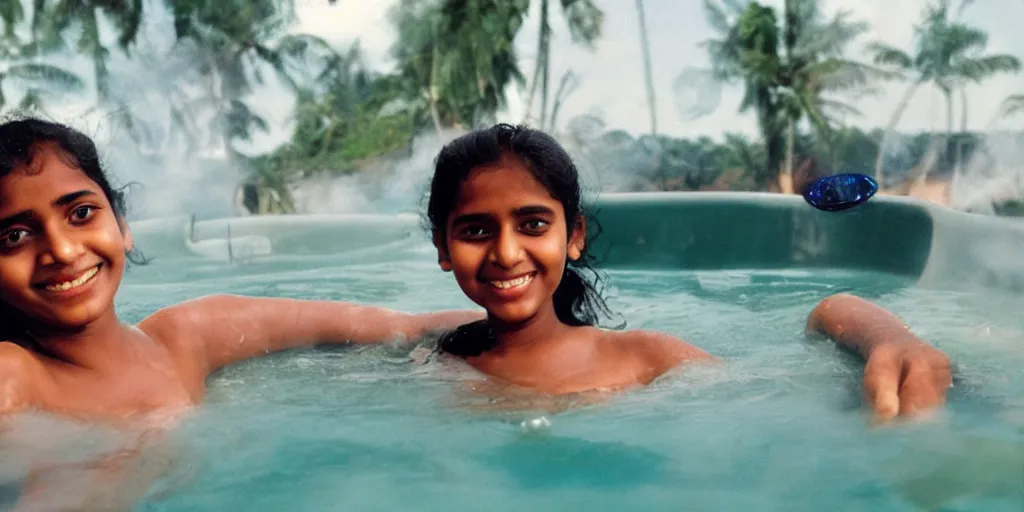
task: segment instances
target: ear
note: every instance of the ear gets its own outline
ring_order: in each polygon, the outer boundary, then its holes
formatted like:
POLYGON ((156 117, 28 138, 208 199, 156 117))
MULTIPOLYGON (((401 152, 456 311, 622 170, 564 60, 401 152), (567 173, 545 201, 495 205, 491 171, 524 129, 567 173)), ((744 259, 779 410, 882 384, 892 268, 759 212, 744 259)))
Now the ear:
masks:
POLYGON ((438 254, 438 262, 441 269, 446 272, 452 271, 452 265, 448 254, 446 241, 439 232, 435 231, 432 237, 433 244, 437 250, 438 254))
POLYGON ((585 248, 586 236, 586 219, 580 214, 575 220, 572 232, 568 240, 567 255, 571 261, 577 261, 582 255, 585 248))

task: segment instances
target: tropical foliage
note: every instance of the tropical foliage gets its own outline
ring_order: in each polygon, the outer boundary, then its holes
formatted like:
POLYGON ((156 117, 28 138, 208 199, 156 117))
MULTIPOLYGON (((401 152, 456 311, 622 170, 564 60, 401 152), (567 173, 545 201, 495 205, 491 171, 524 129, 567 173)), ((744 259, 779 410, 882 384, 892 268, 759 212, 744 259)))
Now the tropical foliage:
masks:
MULTIPOLYGON (((928 0, 908 50, 876 42, 868 45, 871 63, 851 59, 852 49, 869 27, 846 11, 832 12, 816 0, 704 0, 705 17, 715 35, 702 43, 717 80, 743 87, 739 110, 757 120, 757 138, 731 133, 721 138, 678 139, 659 133, 652 70, 684 63, 650 61, 644 0, 634 2, 641 39, 636 59, 643 61, 651 130, 639 135, 604 126, 582 139, 569 132, 581 119, 559 120, 559 109, 580 81, 572 66, 554 70, 551 41, 564 32, 572 43, 594 50, 605 32, 606 15, 603 0, 394 0, 388 19, 397 37, 389 53, 394 66, 386 72, 369 68, 358 43, 342 49, 312 35, 297 33, 295 0, 0 0, 0 109, 43 109, 74 96, 116 116, 150 158, 183 151, 227 162, 221 167, 243 171, 240 181, 261 197, 261 212, 294 212, 293 185, 316 177, 361 173, 408 154, 417 135, 435 134, 439 137, 493 122, 506 104, 509 89, 518 88, 527 101, 523 120, 564 137, 609 190, 791 190, 798 173, 866 172, 890 183, 953 171, 986 149, 977 136, 967 132, 968 87, 1022 68, 1017 56, 988 52, 988 34, 961 18, 972 1, 928 0), (294 106, 289 115, 290 138, 271 153, 253 155, 248 144, 266 134, 274 121, 254 98, 270 83, 284 85, 294 106), (910 101, 924 85, 937 88, 945 100, 945 131, 941 134, 901 135, 895 131, 910 101), (907 89, 885 128, 866 132, 846 125, 859 114, 855 101, 887 81, 905 82, 907 89), (142 106, 118 93, 138 70, 155 77, 145 88, 152 101, 142 106), (521 38, 527 19, 538 21, 536 43, 521 38), (120 72, 115 61, 128 59, 140 66, 135 72, 120 72), (89 66, 66 66, 69 52, 85 59, 89 66), (959 103, 959 128, 954 123, 954 104, 959 103), (531 48, 528 62, 516 49, 531 48), (152 41, 155 33, 167 35, 166 41, 152 41)), ((1024 111, 1024 95, 1013 95, 1003 101, 999 116, 1011 117, 1024 111)), ((347 8, 344 2, 327 1, 337 9, 347 8)))
MULTIPOLYGON (((989 36, 982 30, 957 20, 957 15, 972 2, 966 0, 955 10, 952 0, 936 0, 924 9, 922 22, 914 28, 915 44, 913 52, 909 53, 882 43, 873 43, 872 49, 876 63, 891 68, 910 84, 893 114, 884 133, 888 134, 893 131, 913 96, 921 85, 931 84, 942 92, 946 105, 946 138, 936 138, 926 162, 921 166, 917 178, 924 179, 932 167, 941 145, 951 136, 953 129, 954 92, 960 91, 962 101, 962 131, 966 131, 968 111, 967 96, 964 92, 966 85, 982 82, 999 73, 1017 73, 1021 67, 1020 59, 1010 54, 984 54, 989 36)), ((884 174, 883 163, 889 139, 883 138, 881 149, 876 157, 875 176, 881 180, 884 174)))
POLYGON ((872 79, 886 77, 883 73, 845 57, 846 49, 855 38, 867 31, 867 24, 851 21, 848 12, 843 11, 826 18, 816 0, 785 0, 781 16, 771 7, 754 2, 744 5, 739 2, 704 0, 708 21, 719 34, 718 38, 704 42, 718 78, 742 83, 745 91, 740 107, 741 112, 752 110, 757 117, 759 129, 766 148, 764 166, 766 172, 760 174, 757 181, 759 186, 782 187, 782 180, 770 183, 773 171, 785 176, 792 173, 795 156, 795 143, 801 122, 808 122, 820 141, 827 145, 845 115, 858 114, 855 108, 839 99, 837 94, 864 91, 872 79))

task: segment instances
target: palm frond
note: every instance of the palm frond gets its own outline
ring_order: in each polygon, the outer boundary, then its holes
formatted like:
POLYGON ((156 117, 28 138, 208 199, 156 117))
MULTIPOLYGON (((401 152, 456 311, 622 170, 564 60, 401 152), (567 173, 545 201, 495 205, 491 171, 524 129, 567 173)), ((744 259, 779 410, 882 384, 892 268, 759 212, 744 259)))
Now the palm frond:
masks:
POLYGON ((1002 102, 1001 109, 1001 114, 1003 117, 1007 117, 1022 113, 1024 113, 1024 94, 1020 94, 1018 95, 1013 95, 1008 97, 1002 102))
POLYGON ((844 102, 822 98, 818 100, 818 106, 821 111, 827 113, 829 117, 834 117, 838 115, 862 116, 862 112, 854 106, 844 102))
POLYGON ((847 11, 840 11, 828 22, 817 24, 809 24, 799 35, 794 49, 797 55, 812 55, 841 56, 853 41, 870 30, 870 24, 858 21, 851 21, 852 14, 847 11))
POLYGON ((8 76, 27 84, 55 89, 61 92, 78 92, 84 89, 84 82, 76 75, 55 66, 35 63, 23 63, 12 65, 8 71, 8 76))
POLYGON ((909 70, 913 68, 914 64, 913 58, 905 52, 901 50, 883 43, 876 42, 868 45, 868 50, 873 54, 873 62, 878 65, 887 66, 901 70, 909 70))
POLYGON ((975 58, 967 58, 958 62, 954 63, 954 69, 957 75, 969 81, 979 82, 996 74, 1003 73, 1015 73, 1021 71, 1021 62, 1017 57, 1010 55, 991 55, 975 58))

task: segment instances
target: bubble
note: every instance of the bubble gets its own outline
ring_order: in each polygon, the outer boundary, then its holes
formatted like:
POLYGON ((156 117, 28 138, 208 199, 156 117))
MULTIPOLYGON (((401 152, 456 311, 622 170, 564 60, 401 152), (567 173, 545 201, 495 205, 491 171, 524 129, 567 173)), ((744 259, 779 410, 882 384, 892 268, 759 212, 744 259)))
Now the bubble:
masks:
POLYGON ((543 431, 549 428, 553 423, 544 416, 541 417, 525 420, 519 425, 522 431, 529 433, 543 431))
POLYGON ((706 69, 686 67, 677 76, 672 83, 673 97, 679 115, 685 121, 692 121, 706 116, 714 112, 718 107, 721 101, 722 91, 722 84, 715 79, 711 71, 706 69))

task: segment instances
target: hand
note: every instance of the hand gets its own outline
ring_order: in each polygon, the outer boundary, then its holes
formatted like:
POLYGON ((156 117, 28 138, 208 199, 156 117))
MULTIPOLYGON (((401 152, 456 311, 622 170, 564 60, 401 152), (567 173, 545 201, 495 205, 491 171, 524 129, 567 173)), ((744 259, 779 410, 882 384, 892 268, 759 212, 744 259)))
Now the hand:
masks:
POLYGON ((872 350, 865 368, 863 382, 865 397, 871 406, 878 420, 887 421, 898 415, 913 416, 942 405, 952 382, 952 373, 949 359, 943 352, 922 342, 882 343, 872 350))

